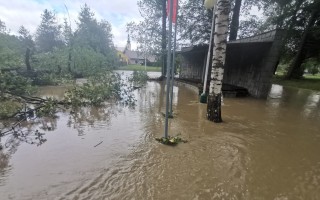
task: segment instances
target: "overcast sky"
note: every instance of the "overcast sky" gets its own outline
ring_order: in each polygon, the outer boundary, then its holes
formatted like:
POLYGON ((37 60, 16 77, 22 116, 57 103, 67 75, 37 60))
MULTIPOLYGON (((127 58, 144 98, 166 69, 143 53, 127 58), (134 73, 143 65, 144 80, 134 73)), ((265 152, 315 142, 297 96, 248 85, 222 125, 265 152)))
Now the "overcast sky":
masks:
MULTIPOLYGON (((115 46, 120 47, 124 47, 127 41, 126 24, 131 21, 140 21, 140 16, 137 4, 137 0, 65 0, 0 0, 0 19, 6 23, 7 28, 11 30, 11 33, 17 33, 20 26, 24 25, 33 35, 41 20, 41 15, 44 9, 54 10, 56 13, 61 24, 63 23, 63 19, 68 17, 65 5, 67 6, 73 26, 72 28, 75 29, 75 22, 78 18, 78 14, 82 5, 87 4, 95 14, 97 19, 104 19, 108 21, 112 24, 112 34, 113 32, 115 46)), ((133 48, 135 44, 133 40, 133 48)))

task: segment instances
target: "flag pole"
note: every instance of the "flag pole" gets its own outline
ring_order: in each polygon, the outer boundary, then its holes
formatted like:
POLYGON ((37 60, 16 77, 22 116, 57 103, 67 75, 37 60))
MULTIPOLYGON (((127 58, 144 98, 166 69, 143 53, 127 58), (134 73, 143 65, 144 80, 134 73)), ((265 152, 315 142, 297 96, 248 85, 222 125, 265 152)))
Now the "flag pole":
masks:
POLYGON ((171 80, 171 89, 170 98, 171 96, 170 101, 171 101, 170 104, 170 117, 173 117, 173 107, 172 109, 173 103, 173 92, 174 80, 175 64, 176 49, 176 45, 177 29, 177 24, 178 8, 178 0, 177 1, 176 6, 176 10, 175 27, 174 43, 173 52, 172 66, 171 77, 172 75, 171 80))
POLYGON ((167 70, 166 77, 167 75, 166 82, 167 87, 166 90, 166 107, 165 124, 165 129, 164 138, 168 138, 168 122, 169 106, 169 102, 170 84, 170 78, 171 60, 171 56, 172 30, 172 24, 173 6, 173 0, 167 0, 170 2, 169 13, 168 20, 169 18, 169 27, 168 44, 167 63, 167 70))

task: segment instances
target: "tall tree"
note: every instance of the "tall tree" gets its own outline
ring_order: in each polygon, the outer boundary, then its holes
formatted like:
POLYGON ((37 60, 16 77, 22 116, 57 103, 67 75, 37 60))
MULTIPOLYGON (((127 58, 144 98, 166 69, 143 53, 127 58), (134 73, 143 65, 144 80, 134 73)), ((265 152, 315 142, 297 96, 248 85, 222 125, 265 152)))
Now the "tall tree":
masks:
POLYGON ((71 26, 72 25, 67 22, 67 19, 64 19, 64 22, 63 33, 65 45, 68 47, 68 59, 67 68, 69 73, 73 72, 71 70, 72 57, 73 45, 73 43, 74 37, 71 26))
POLYGON ((185 42, 186 44, 190 44, 195 45, 203 43, 208 43, 210 39, 211 28, 212 18, 213 15, 212 10, 206 10, 203 6, 203 0, 186 0, 181 2, 181 6, 179 20, 179 27, 180 31, 179 33, 181 42, 185 42))
POLYGON ((104 20, 103 20, 99 22, 97 21, 94 14, 88 6, 86 3, 81 9, 81 10, 79 14, 79 19, 78 28, 75 33, 75 37, 76 41, 77 44, 83 47, 89 47, 93 49, 95 51, 101 53, 106 56, 110 54, 112 51, 114 46, 113 43, 112 38, 111 27, 110 23, 104 20))
POLYGON ((208 98, 207 111, 207 118, 211 121, 213 121, 217 123, 222 122, 221 111, 222 86, 223 77, 226 54, 226 49, 228 32, 229 22, 229 17, 231 6, 230 0, 218 0, 217 4, 216 13, 216 21, 214 37, 214 42, 212 62, 212 69, 211 74, 210 89, 208 98))
POLYGON ((286 78, 298 78, 302 76, 304 70, 303 63, 307 58, 317 55, 312 52, 318 52, 320 49, 320 45, 315 45, 318 40, 314 35, 320 16, 316 13, 320 13, 318 6, 320 0, 244 0, 244 5, 241 12, 250 17, 244 20, 240 24, 240 37, 247 36, 277 28, 288 30, 285 39, 285 44, 282 57, 289 63, 292 58, 292 61, 288 69, 286 78), (251 7, 256 6, 263 11, 263 16, 260 20, 258 16, 250 16, 249 13, 251 7), (312 14, 315 9, 315 15, 312 14), (312 15, 315 18, 312 20, 312 15))
POLYGON ((19 39, 23 44, 26 48, 28 48, 33 49, 35 46, 32 36, 28 30, 22 25, 22 27, 21 25, 18 31, 19 35, 19 39))
POLYGON ((235 0, 233 11, 232 18, 230 26, 230 32, 229 39, 230 41, 238 39, 237 38, 239 26, 240 8, 241 9, 242 0, 235 0))
POLYGON ((26 49, 25 58, 25 64, 27 68, 28 71, 31 71, 31 67, 30 60, 31 55, 35 49, 35 45, 31 35, 29 31, 22 25, 19 29, 19 39, 22 43, 24 48, 26 49))
POLYGON ((116 55, 112 38, 111 27, 110 23, 104 20, 98 22, 90 8, 86 3, 81 9, 78 20, 79 18, 78 27, 74 34, 73 40, 72 40, 74 52, 73 58, 74 62, 74 68, 81 69, 87 73, 91 71, 95 68, 99 70, 112 67, 115 63, 116 55))
MULTIPOLYGON (((139 0, 138 3, 139 10, 143 20, 137 23, 135 22, 131 22, 127 24, 127 30, 132 38, 138 43, 138 50, 144 51, 146 45, 147 46, 147 50, 149 54, 156 54, 160 55, 162 51, 163 40, 163 26, 161 26, 162 16, 163 12, 162 11, 162 4, 167 0, 139 0)), ((164 38, 166 41, 166 26, 164 26, 164 32, 165 30, 164 38)))
POLYGON ((38 48, 41 52, 52 52, 55 47, 60 48, 63 44, 61 32, 61 26, 58 24, 55 13, 46 9, 45 9, 42 15, 41 16, 41 22, 37 29, 36 36, 36 44, 38 48))
POLYGON ((319 21, 320 19, 320 1, 314 0, 314 1, 310 9, 312 10, 311 14, 308 21, 305 29, 301 38, 300 44, 297 52, 293 60, 287 73, 286 79, 287 77, 288 79, 295 78, 300 78, 303 74, 303 68, 301 67, 303 62, 306 58, 308 51, 308 49, 306 49, 307 45, 308 37, 312 33, 310 33, 317 20, 319 21))
POLYGON ((7 29, 6 31, 6 26, 5 22, 3 22, 0 18, 0 33, 6 33, 7 29))

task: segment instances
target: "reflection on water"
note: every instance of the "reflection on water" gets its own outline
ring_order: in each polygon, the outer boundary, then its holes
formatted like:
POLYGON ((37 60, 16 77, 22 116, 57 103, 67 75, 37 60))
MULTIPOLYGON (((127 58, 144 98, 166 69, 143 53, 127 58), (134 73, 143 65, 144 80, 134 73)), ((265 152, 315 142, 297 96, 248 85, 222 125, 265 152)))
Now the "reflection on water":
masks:
POLYGON ((184 84, 176 84, 174 91, 174 119, 170 120, 170 134, 179 134, 190 142, 186 144, 181 144, 174 148, 158 144, 153 138, 162 136, 164 120, 163 116, 165 97, 165 87, 163 83, 148 82, 147 86, 135 91, 137 102, 135 109, 112 104, 98 108, 87 107, 71 113, 68 111, 59 113, 57 119, 45 119, 33 125, 46 133, 47 142, 39 147, 21 144, 16 152, 9 157, 0 157, 0 189, 3 199, 208 199, 320 199, 320 112, 320 93, 304 90, 297 90, 274 85, 267 100, 259 100, 250 98, 236 99, 224 99, 223 114, 224 124, 215 124, 206 120, 206 105, 199 104, 197 93, 184 84))

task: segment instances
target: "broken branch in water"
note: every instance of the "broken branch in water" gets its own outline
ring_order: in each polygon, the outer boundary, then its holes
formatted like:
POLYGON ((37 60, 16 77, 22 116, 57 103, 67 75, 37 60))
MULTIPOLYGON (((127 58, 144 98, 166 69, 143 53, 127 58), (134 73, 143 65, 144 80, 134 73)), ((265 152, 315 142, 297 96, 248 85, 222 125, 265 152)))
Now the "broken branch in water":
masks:
POLYGON ((167 145, 173 146, 178 145, 176 144, 183 142, 181 143, 186 143, 189 141, 185 140, 184 140, 178 136, 174 136, 174 137, 169 136, 168 138, 163 137, 161 138, 156 138, 156 142, 157 141, 160 143, 167 145))
POLYGON ((103 141, 101 141, 101 142, 95 145, 94 147, 96 147, 103 143, 103 141))

